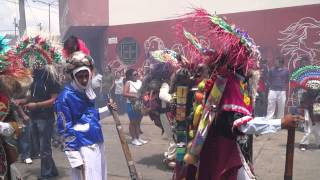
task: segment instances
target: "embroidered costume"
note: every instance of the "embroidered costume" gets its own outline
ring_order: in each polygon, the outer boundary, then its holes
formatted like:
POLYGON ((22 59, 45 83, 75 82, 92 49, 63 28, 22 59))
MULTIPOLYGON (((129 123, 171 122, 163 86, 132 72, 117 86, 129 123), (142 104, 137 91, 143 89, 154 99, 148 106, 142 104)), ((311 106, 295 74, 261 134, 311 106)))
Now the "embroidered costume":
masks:
POLYGON ((21 59, 17 55, 14 51, 12 51, 8 45, 9 40, 4 37, 6 36, 0 35, 0 100, 0 178, 5 180, 13 178, 10 173, 10 165, 16 161, 18 156, 17 147, 17 140, 22 130, 23 126, 20 116, 16 111, 16 105, 12 102, 12 98, 26 93, 27 90, 32 82, 32 77, 30 71, 24 67, 21 59))
POLYGON ((65 146, 64 150, 72 169, 72 179, 76 180, 83 178, 89 180, 103 180, 107 179, 106 170, 106 166, 103 135, 100 123, 100 113, 108 111, 107 107, 96 109, 94 106, 94 101, 96 97, 91 85, 93 65, 93 61, 92 58, 79 51, 73 53, 71 57, 67 62, 67 70, 71 75, 73 79, 71 83, 65 87, 56 100, 55 105, 55 109, 57 117, 57 123, 59 132, 63 137, 65 146), (87 71, 89 74, 88 82, 86 86, 80 84, 76 77, 78 72, 87 71))
MULTIPOLYGON (((181 35, 185 46, 188 50, 190 64, 188 68, 193 75, 195 64, 205 64, 209 70, 208 75, 209 79, 205 78, 197 80, 191 76, 190 82, 196 85, 194 96, 195 104, 190 114, 194 118, 178 119, 182 127, 187 127, 188 133, 182 131, 176 130, 177 136, 183 132, 177 149, 177 165, 175 172, 174 179, 184 179, 218 180, 223 179, 233 180, 256 179, 251 170, 250 166, 246 134, 258 134, 273 133, 281 129, 281 119, 267 119, 263 117, 252 117, 253 109, 252 105, 254 101, 256 93, 256 89, 259 79, 258 62, 261 58, 258 48, 248 34, 233 25, 228 24, 225 20, 216 15, 211 15, 201 8, 191 13, 187 14, 185 19, 176 27, 181 35), (201 41, 186 29, 193 31, 202 36, 201 41), (189 166, 181 165, 184 162, 189 166), (187 139, 188 145, 185 144, 187 139)), ((193 98, 188 98, 189 102, 193 98)))

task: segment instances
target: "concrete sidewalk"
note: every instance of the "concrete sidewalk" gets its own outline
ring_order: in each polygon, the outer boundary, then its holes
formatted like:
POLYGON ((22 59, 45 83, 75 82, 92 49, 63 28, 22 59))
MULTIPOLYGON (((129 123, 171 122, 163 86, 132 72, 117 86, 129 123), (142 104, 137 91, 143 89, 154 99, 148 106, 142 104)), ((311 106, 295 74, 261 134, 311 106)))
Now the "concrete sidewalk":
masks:
MULTIPOLYGON (((138 171, 142 176, 144 180, 170 180, 173 172, 162 163, 163 153, 167 147, 167 140, 161 136, 161 130, 155 126, 151 120, 147 117, 145 117, 142 122, 143 138, 149 140, 148 144, 138 147, 129 144, 131 152, 136 163, 136 167, 138 171)), ((253 154, 255 172, 260 180, 279 180, 283 178, 285 162, 286 134, 286 130, 283 130, 276 134, 267 135, 256 137, 254 139, 254 156, 253 154)), ((113 119, 109 117, 102 120, 102 125, 105 138, 106 152, 108 171, 108 180, 125 180, 129 179, 128 169, 124 157, 113 119)), ((320 150, 316 149, 307 150, 306 152, 301 152, 296 145, 294 161, 294 174, 293 179, 298 180, 316 180, 320 179, 320 173, 319 169, 320 165, 320 150)), ((71 180, 68 163, 65 158, 63 153, 57 149, 53 149, 53 155, 60 175, 55 179, 64 180, 71 180)), ((21 171, 23 178, 27 180, 36 180, 37 175, 40 173, 40 160, 34 160, 34 164, 28 165, 21 163, 16 163, 17 168, 21 171)), ((128 120, 126 115, 120 117, 124 129, 127 134, 128 131, 128 120)), ((296 135, 296 140, 297 146, 303 134, 297 130, 296 135)), ((126 137, 129 143, 129 136, 126 137)))

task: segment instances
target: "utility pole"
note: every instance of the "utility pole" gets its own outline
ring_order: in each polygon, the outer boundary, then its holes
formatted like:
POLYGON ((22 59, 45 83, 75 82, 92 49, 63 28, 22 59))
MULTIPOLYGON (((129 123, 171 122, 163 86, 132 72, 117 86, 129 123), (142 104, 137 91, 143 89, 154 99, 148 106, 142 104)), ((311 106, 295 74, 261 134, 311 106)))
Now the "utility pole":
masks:
POLYGON ((24 0, 19 0, 19 12, 20 16, 19 25, 19 33, 20 37, 23 36, 23 35, 26 30, 26 24, 25 11, 25 7, 24 0))
POLYGON ((42 31, 42 23, 38 23, 37 26, 39 26, 39 30, 42 31))
POLYGON ((51 36, 51 5, 54 5, 54 1, 50 3, 38 0, 33 0, 33 2, 38 2, 43 4, 48 5, 49 13, 49 33, 51 36))
POLYGON ((18 25, 15 17, 14 19, 14 23, 12 24, 14 24, 15 38, 17 37, 17 29, 18 25))

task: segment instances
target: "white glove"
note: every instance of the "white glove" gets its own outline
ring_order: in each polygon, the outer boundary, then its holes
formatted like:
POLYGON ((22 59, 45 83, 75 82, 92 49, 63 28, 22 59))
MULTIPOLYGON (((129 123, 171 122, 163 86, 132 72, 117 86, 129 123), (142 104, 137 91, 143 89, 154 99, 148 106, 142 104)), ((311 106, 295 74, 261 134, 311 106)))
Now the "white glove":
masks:
POLYGON ((6 136, 11 136, 14 132, 15 131, 13 127, 8 123, 2 122, 0 122, 0 134, 6 136))
POLYGON ((87 124, 77 124, 73 126, 73 129, 77 131, 83 132, 87 132, 88 131, 90 127, 89 123, 85 123, 87 124))

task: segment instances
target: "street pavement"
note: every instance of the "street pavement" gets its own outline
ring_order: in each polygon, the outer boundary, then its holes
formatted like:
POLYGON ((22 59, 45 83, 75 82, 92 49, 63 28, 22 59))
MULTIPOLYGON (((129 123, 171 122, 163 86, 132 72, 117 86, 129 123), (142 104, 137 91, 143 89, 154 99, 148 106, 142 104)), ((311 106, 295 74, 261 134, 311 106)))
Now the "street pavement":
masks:
MULTIPOLYGON (((167 139, 161 135, 161 130, 155 126, 149 118, 145 117, 142 121, 143 138, 149 140, 148 144, 137 147, 129 144, 130 149, 135 162, 137 171, 141 175, 143 180, 169 180, 172 176, 172 171, 162 162, 163 154, 167 147, 167 139)), ((287 131, 282 129, 279 133, 254 137, 253 157, 255 172, 260 180, 279 180, 283 179, 285 163, 285 155, 287 131)), ((126 163, 117 133, 113 119, 110 116, 101 121, 105 138, 106 154, 108 174, 108 180, 126 180, 130 179, 126 163)), ((295 149, 293 177, 294 180, 320 180, 320 150, 313 146, 312 149, 303 152, 298 149, 298 144, 303 135, 300 131, 296 131, 296 147, 295 149)), ((59 171, 59 176, 55 179, 62 180, 67 180, 71 179, 68 163, 63 153, 58 149, 53 148, 53 156, 57 167, 59 171)), ((40 172, 40 160, 36 159, 30 166, 20 162, 15 164, 25 180, 36 180, 37 176, 40 172)), ((128 119, 126 115, 120 117, 127 139, 128 144, 130 140, 128 134, 128 119)))

